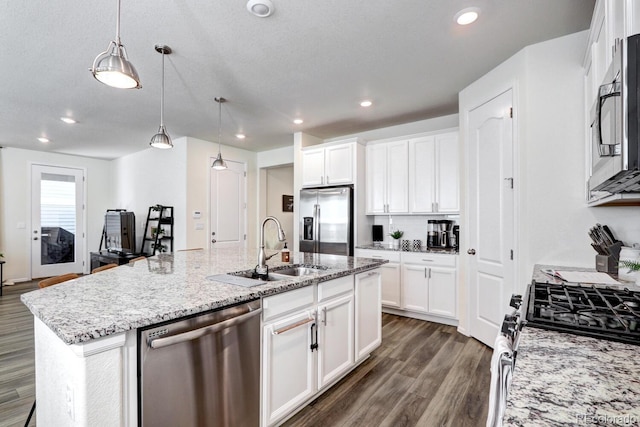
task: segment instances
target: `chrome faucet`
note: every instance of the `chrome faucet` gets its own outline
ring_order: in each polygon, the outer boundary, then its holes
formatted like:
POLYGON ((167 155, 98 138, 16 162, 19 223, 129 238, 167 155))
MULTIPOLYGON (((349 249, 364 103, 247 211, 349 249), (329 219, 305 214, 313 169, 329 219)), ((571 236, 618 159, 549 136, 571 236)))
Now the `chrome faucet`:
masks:
POLYGON ((280 223, 278 219, 272 216, 269 216, 263 220, 261 229, 260 242, 260 248, 258 258, 258 264, 255 270, 258 275, 264 275, 268 274, 268 269, 266 263, 267 258, 264 249, 265 246, 264 241, 264 226, 270 219, 276 223, 278 231, 278 237, 279 241, 285 241, 285 234, 280 223))

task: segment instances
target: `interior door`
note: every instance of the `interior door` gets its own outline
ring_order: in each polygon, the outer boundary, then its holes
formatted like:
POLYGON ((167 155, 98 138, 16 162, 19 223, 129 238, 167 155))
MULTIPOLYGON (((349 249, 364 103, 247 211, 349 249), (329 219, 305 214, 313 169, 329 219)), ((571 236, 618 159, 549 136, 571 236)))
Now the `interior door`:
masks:
POLYGON ((514 289, 514 226, 513 153, 513 134, 510 110, 512 105, 512 90, 509 90, 468 112, 468 180, 467 184, 469 201, 468 211, 469 219, 468 242, 468 265, 470 292, 469 308, 470 314, 469 331, 470 335, 492 347, 507 309, 510 295, 514 289))
MULTIPOLYGON (((226 159, 227 169, 221 170, 211 169, 210 175, 211 183, 210 212, 211 248, 230 247, 246 247, 246 164, 232 161, 226 159)), ((212 158, 210 164, 214 159, 212 158)))
POLYGON ((67 273, 82 273, 84 256, 84 171, 79 169, 39 165, 34 164, 31 168, 31 269, 31 277, 36 278, 54 276, 67 273))

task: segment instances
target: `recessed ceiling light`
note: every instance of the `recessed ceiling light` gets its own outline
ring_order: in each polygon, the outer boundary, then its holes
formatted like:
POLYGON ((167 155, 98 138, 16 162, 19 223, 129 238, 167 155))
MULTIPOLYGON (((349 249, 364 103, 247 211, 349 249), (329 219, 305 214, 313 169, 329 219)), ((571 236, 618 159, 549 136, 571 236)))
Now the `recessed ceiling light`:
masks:
POLYGON ((372 105, 372 101, 368 100, 364 100, 360 102, 360 106, 365 107, 370 107, 372 105))
POLYGON ((40 137, 36 139, 42 143, 47 143, 51 141, 48 138, 44 137, 40 137))
POLYGON ((241 133, 239 133, 235 135, 237 139, 245 139, 246 137, 247 136, 241 133))
POLYGON ((273 3, 269 0, 249 0, 246 7, 249 12, 258 17, 264 18, 270 16, 274 12, 274 8, 273 3))
POLYGON ((65 123, 70 124, 74 124, 78 122, 72 118, 68 117, 62 117, 59 119, 65 123))
POLYGON ((293 122, 295 124, 302 124, 304 121, 303 120, 298 118, 299 119, 294 119, 293 122))
POLYGON ((473 7, 471 8, 466 8, 460 11, 455 15, 454 20, 456 22, 460 25, 467 25, 472 23, 476 21, 479 15, 480 9, 473 7))

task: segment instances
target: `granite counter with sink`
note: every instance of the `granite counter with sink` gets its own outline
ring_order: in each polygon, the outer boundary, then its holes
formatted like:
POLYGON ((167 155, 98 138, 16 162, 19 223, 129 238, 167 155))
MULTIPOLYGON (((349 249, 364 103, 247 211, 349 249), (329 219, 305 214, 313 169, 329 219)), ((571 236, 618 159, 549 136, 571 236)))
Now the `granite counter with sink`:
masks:
POLYGON ((277 256, 267 262, 271 272, 297 265, 325 267, 304 276, 277 276, 283 280, 270 281, 260 285, 247 287, 220 282, 207 278, 218 274, 235 273, 252 270, 256 266, 257 250, 225 248, 210 250, 188 251, 157 255, 135 263, 121 266, 50 287, 23 294, 20 298, 38 320, 43 322, 66 344, 77 344, 162 322, 302 287, 375 268, 387 261, 377 259, 357 258, 322 254, 292 253, 290 263, 282 263, 277 256))

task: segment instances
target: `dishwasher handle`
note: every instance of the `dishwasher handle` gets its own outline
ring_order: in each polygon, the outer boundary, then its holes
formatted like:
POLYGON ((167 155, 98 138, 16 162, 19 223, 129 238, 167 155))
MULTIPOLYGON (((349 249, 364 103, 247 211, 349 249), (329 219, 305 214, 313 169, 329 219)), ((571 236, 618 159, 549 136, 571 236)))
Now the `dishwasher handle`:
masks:
POLYGON ((224 329, 230 328, 242 323, 258 315, 262 312, 261 308, 239 316, 234 317, 218 323, 178 334, 168 337, 149 340, 148 344, 151 348, 156 349, 166 347, 175 344, 196 339, 206 335, 212 334, 220 331, 224 329))

